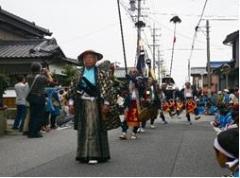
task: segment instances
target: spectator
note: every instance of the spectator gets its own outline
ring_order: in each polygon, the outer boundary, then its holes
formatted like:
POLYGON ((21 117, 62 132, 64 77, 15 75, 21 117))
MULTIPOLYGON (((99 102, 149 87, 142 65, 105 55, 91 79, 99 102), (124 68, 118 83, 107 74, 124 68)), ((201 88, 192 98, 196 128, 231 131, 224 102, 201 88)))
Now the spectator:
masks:
POLYGON ((19 131, 22 131, 24 122, 26 115, 26 97, 28 93, 29 89, 29 87, 27 83, 25 83, 25 79, 24 76, 21 75, 17 77, 17 79, 18 83, 14 86, 16 93, 16 98, 17 112, 16 116, 12 129, 19 129, 19 131))
POLYGON ((31 74, 28 75, 27 80, 29 84, 31 90, 27 98, 30 105, 30 115, 29 128, 28 137, 31 138, 38 138, 43 136, 40 132, 41 127, 44 116, 45 102, 45 98, 44 89, 47 85, 53 81, 53 80, 47 68, 42 68, 41 64, 39 63, 33 63, 31 66, 31 74))

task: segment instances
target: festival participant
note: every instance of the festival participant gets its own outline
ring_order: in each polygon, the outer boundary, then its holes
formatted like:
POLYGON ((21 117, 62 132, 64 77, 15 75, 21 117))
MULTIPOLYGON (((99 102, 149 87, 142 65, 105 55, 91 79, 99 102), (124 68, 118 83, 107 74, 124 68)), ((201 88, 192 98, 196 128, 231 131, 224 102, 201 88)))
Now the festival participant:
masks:
POLYGON ((162 108, 164 109, 162 110, 169 113, 170 118, 174 118, 173 117, 175 114, 174 110, 175 112, 175 103, 173 99, 170 99, 166 101, 164 101, 162 108))
MULTIPOLYGON (((193 99, 194 95, 193 94, 193 88, 192 90, 190 82, 186 82, 185 84, 185 88, 183 89, 184 97, 186 101, 190 99, 193 100, 190 102, 194 103, 193 102, 195 103, 196 106, 196 104, 193 99)), ((195 120, 197 120, 201 118, 198 112, 197 107, 195 107, 193 112, 195 115, 195 120)), ((190 119, 190 115, 187 114, 188 112, 186 112, 187 117, 188 119, 189 117, 188 121, 190 119)), ((193 123, 189 122, 190 125, 193 123)), ((186 103, 185 105, 187 106, 186 103)), ((187 111, 187 109, 185 110, 187 111)))
POLYGON ((168 100, 169 106, 169 115, 172 119, 175 114, 176 105, 174 100, 173 99, 169 99, 171 100, 168 100))
POLYGON ((223 98, 223 103, 226 105, 228 105, 230 101, 230 97, 229 90, 228 89, 224 89, 223 98))
POLYGON ((103 55, 99 53, 92 50, 87 50, 80 54, 78 57, 79 62, 83 63, 84 67, 80 71, 73 83, 74 84, 71 90, 73 97, 74 101, 75 119, 74 128, 78 130, 78 143, 76 160, 83 163, 96 164, 100 162, 107 162, 110 158, 110 153, 109 148, 107 131, 103 127, 102 113, 108 112, 110 101, 106 100, 106 91, 103 90, 102 82, 106 80, 108 83, 108 78, 104 71, 97 69, 96 62, 102 59, 103 55))
POLYGON ((137 87, 138 87, 136 78, 137 74, 137 72, 136 70, 132 70, 131 72, 130 70, 130 76, 129 89, 129 93, 127 97, 126 96, 124 104, 125 108, 125 109, 124 113, 127 124, 127 126, 133 128, 132 133, 130 139, 137 139, 137 131, 139 127, 140 123, 139 116, 140 107, 139 98, 139 92, 137 87))
POLYGON ((191 125, 192 125, 190 114, 190 113, 194 113, 194 111, 196 108, 196 103, 192 98, 188 97, 186 100, 185 107, 186 111, 186 115, 188 123, 186 124, 191 125))
POLYGON ((237 128, 232 128, 234 129, 229 129, 220 133, 215 139, 213 144, 216 155, 216 158, 219 164, 222 168, 228 168, 231 172, 233 177, 239 177, 239 129, 237 128))
POLYGON ((159 106, 159 110, 160 118, 162 119, 163 123, 164 124, 168 124, 168 123, 165 118, 165 116, 163 112, 164 110, 163 106, 165 102, 166 98, 164 93, 162 89, 159 87, 158 90, 158 96, 160 100, 159 106))
POLYGON ((186 82, 185 85, 184 92, 184 96, 185 100, 187 98, 192 98, 193 97, 193 93, 190 82, 186 82))
POLYGON ((176 113, 179 120, 181 118, 180 115, 183 110, 184 106, 183 102, 178 98, 177 97, 176 104, 176 113))
MULTIPOLYGON (((142 121, 141 126, 139 129, 139 132, 144 132, 144 129, 146 126, 147 119, 150 119, 150 128, 154 129, 156 127, 154 124, 155 119, 156 119, 158 114, 158 110, 160 107, 160 99, 157 92, 157 81, 155 80, 151 77, 149 77, 148 80, 147 89, 145 92, 144 101, 144 105, 146 105, 141 107, 146 109, 146 116, 147 118, 142 121)), ((141 119, 141 114, 140 117, 141 119)))

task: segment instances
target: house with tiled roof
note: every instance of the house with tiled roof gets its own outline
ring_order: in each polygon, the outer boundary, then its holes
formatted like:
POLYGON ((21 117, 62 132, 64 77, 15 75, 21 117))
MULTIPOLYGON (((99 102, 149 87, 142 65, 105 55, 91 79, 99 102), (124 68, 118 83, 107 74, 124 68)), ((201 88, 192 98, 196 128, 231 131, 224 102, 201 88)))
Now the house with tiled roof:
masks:
MULTIPOLYGON (((205 67, 191 67, 192 84, 199 88, 207 88, 208 83, 207 68, 205 67)), ((218 91, 220 86, 219 85, 219 75, 213 72, 214 71, 227 62, 229 61, 210 61, 211 79, 211 91, 215 91, 214 92, 218 91)))
MULTIPOLYGON (((211 77, 211 83, 212 91, 216 91, 225 89, 226 88, 230 89, 231 88, 238 87, 239 85, 239 30, 236 31, 226 36, 225 41, 224 39, 223 44, 232 46, 232 54, 229 60, 219 61, 210 61, 211 77)), ((197 86, 198 87, 202 87, 207 86, 207 72, 206 67, 192 67, 191 70, 191 75, 193 79, 193 84, 197 86)))
POLYGON ((39 62, 45 65, 49 66, 51 72, 56 74, 61 75, 62 67, 68 64, 74 65, 78 65, 77 60, 69 59, 67 58, 55 39, 51 38, 52 34, 49 30, 39 26, 34 23, 8 12, 0 7, 0 72, 10 76, 12 85, 15 81, 15 75, 20 74, 27 75, 30 71, 30 67, 32 62, 39 62))
POLYGON ((230 60, 226 65, 222 65, 219 69, 220 69, 219 74, 220 72, 220 83, 222 88, 231 88, 238 87, 239 85, 239 30, 236 31, 229 34, 228 34, 223 42, 223 44, 227 45, 232 47, 232 54, 230 58, 230 60))

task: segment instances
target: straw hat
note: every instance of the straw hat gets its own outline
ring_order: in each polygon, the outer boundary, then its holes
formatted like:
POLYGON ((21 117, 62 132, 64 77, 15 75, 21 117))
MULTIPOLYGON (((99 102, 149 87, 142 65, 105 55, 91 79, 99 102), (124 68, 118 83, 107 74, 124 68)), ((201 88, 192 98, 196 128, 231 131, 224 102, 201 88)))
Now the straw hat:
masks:
POLYGON ((103 55, 93 50, 87 50, 83 52, 78 56, 79 63, 80 62, 82 62, 84 56, 88 54, 93 54, 97 56, 97 60, 101 60, 103 57, 103 55))

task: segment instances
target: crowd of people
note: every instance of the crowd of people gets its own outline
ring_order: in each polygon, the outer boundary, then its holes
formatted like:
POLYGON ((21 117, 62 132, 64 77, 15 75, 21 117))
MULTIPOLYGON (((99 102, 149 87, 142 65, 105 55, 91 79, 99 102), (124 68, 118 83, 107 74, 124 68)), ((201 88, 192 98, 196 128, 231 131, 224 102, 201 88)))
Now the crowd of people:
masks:
POLYGON ((41 63, 33 63, 31 67, 31 73, 26 78, 21 75, 17 76, 17 82, 14 87, 16 92, 16 102, 17 110, 16 117, 13 124, 12 129, 22 132, 30 138, 38 138, 43 136, 41 132, 48 132, 52 129, 56 129, 57 127, 61 126, 69 121, 73 121, 73 116, 71 113, 69 108, 73 107, 71 103, 67 100, 66 95, 67 97, 68 88, 64 88, 57 86, 52 77, 48 69, 42 67, 41 63))
POLYGON ((156 80, 153 71, 149 68, 146 76, 136 69, 131 70, 126 77, 126 83, 120 81, 114 77, 114 66, 110 63, 103 67, 96 64, 103 58, 102 54, 91 50, 87 50, 80 54, 78 58, 79 62, 83 64, 83 68, 78 71, 73 79, 71 86, 63 88, 61 87, 56 87, 53 79, 48 69, 43 67, 38 63, 32 64, 31 72, 26 79, 22 76, 18 76, 18 82, 15 86, 17 97, 16 101, 17 107, 17 115, 12 129, 18 129, 31 138, 35 138, 42 137, 41 131, 47 132, 51 129, 55 129, 58 126, 73 122, 74 129, 78 131, 78 143, 76 160, 83 163, 95 164, 99 162, 107 162, 110 158, 110 151, 108 141, 108 130, 121 127, 122 132, 119 138, 122 140, 130 139, 135 140, 139 137, 139 133, 143 133, 147 122, 150 121, 150 128, 155 128, 154 122, 159 116, 164 124, 168 124, 167 118, 172 118, 176 116, 178 120, 182 118, 182 113, 185 113, 186 125, 192 125, 192 121, 191 116, 194 115, 196 120, 200 119, 202 114, 215 115, 215 120, 210 123, 218 135, 214 142, 214 147, 218 159, 222 152, 227 157, 224 162, 232 161, 231 168, 235 175, 238 169, 238 152, 231 152, 236 150, 235 143, 238 136, 238 131, 239 115, 238 117, 239 106, 238 101, 239 97, 238 88, 210 93, 197 89, 187 82, 182 90, 176 89, 170 91, 166 89, 167 82, 160 85, 156 80), (228 137, 234 143, 228 147, 228 137), (64 110, 64 117, 60 120, 60 115, 64 110))

